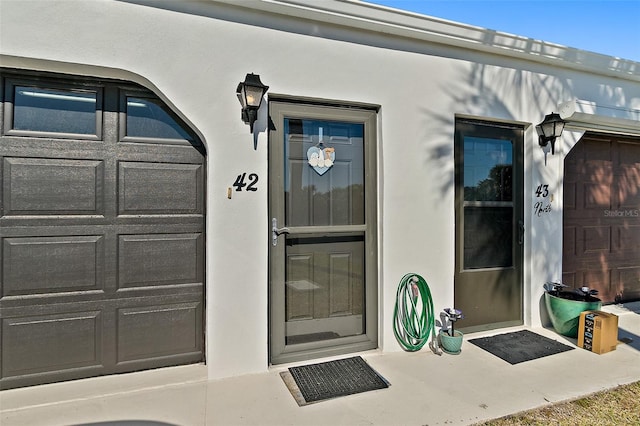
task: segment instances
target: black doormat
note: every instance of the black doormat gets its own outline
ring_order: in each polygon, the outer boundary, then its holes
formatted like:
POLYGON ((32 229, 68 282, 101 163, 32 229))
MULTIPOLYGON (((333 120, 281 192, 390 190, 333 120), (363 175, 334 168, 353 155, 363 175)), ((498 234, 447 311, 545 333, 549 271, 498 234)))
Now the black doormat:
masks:
POLYGON ((516 364, 574 349, 574 348, 532 332, 527 330, 514 332, 481 338, 471 339, 469 342, 512 364, 516 364))
POLYGON ((368 391, 387 388, 390 384, 366 363, 360 356, 350 358, 291 368, 280 374, 287 386, 300 406, 324 400, 368 391))

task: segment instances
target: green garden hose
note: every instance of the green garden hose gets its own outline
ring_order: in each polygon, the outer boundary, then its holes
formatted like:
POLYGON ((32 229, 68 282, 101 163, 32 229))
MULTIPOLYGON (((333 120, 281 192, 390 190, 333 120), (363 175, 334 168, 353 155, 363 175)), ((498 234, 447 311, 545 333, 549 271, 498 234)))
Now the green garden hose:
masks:
POLYGON ((419 274, 409 273, 402 278, 398 287, 394 315, 394 333, 401 346, 407 351, 419 351, 428 340, 431 332, 432 342, 431 349, 438 354, 435 332, 435 317, 432 298, 428 284, 419 274))

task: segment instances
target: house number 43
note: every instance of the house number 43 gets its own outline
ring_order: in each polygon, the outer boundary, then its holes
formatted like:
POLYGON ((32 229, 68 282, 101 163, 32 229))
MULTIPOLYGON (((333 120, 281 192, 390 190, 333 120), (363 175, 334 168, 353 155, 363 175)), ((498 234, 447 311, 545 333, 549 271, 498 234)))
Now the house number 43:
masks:
POLYGON ((550 186, 546 184, 539 184, 536 190, 536 196, 546 198, 549 194, 548 187, 550 186))
POLYGON ((537 186, 535 193, 537 198, 542 198, 545 200, 537 201, 534 205, 534 213, 537 217, 541 217, 545 213, 551 213, 552 209, 551 203, 553 200, 553 195, 548 192, 549 184, 541 184, 537 186))

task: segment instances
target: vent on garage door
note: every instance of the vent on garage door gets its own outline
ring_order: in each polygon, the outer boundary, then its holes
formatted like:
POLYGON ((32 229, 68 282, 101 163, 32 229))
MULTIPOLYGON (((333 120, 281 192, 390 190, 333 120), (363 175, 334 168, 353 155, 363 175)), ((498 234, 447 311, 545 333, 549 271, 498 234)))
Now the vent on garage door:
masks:
POLYGON ((601 299, 606 303, 640 300, 640 138, 634 138, 586 133, 565 158, 564 194, 563 282, 574 287, 586 286, 598 289, 601 299))
POLYGON ((0 161, 0 343, 0 389, 4 389, 57 381, 203 361, 204 223, 205 159, 203 145, 194 134, 155 94, 133 84, 45 75, 33 75, 2 70, 0 161))

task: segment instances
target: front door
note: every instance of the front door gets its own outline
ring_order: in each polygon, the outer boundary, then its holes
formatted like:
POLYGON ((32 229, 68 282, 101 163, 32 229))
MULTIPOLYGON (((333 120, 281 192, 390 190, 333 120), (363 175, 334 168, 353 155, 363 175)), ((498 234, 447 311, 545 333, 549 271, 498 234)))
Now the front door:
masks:
POLYGON ((463 311, 465 318, 459 325, 467 332, 498 328, 522 324, 522 251, 524 234, 522 204, 523 200, 522 188, 523 176, 522 157, 523 129, 519 127, 466 120, 457 120, 455 137, 456 213, 456 270, 454 280, 454 307, 463 311))
POLYGON ((269 141, 270 235, 270 354, 272 363, 280 363, 358 351, 377 347, 376 208, 375 152, 376 114, 374 110, 343 108, 272 101, 269 106, 272 125, 269 141))

